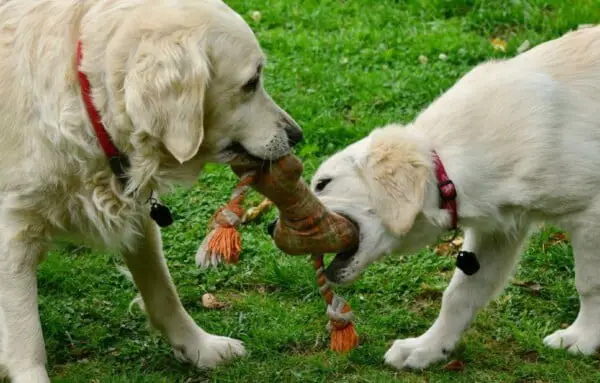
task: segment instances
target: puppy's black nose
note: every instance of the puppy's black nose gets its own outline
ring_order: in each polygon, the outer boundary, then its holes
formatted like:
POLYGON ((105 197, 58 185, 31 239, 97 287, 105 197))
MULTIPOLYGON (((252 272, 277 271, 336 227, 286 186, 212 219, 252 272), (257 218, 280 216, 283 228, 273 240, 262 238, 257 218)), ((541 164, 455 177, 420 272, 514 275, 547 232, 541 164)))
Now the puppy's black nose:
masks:
POLYGON ((272 222, 268 224, 267 228, 267 232, 269 235, 269 236, 273 238, 275 228, 278 221, 278 218, 272 221, 272 222))
POLYGON ((291 124, 286 126, 285 131, 288 138, 288 142, 291 148, 295 146, 303 140, 303 132, 301 128, 294 124, 291 124))

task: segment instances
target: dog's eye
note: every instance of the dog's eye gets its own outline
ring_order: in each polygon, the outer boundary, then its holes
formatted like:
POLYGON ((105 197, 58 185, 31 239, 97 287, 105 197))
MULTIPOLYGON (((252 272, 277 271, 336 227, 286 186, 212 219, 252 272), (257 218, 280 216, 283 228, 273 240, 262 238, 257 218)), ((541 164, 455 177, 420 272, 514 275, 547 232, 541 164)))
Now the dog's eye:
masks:
POLYGON ((318 181, 315 187, 316 192, 320 192, 324 190, 324 188, 333 180, 330 178, 326 178, 318 181))
POLYGON ((260 76, 257 75, 251 79, 246 83, 242 86, 242 90, 247 93, 249 93, 255 91, 257 87, 260 80, 260 76))

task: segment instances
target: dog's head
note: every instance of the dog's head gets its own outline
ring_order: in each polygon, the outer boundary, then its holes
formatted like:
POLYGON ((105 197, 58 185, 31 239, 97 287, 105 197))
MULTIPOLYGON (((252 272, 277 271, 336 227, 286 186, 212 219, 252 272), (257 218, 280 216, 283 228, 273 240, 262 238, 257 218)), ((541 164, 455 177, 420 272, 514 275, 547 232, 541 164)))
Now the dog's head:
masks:
POLYGON ((392 250, 407 252, 415 250, 434 240, 440 231, 430 221, 430 214, 421 214, 431 206, 436 211, 438 199, 437 190, 433 179, 431 158, 427 156, 427 150, 413 140, 407 139, 404 128, 391 125, 374 131, 370 135, 335 154, 322 164, 312 178, 311 189, 329 209, 349 218, 356 223, 360 232, 360 244, 355 251, 337 254, 330 266, 326 269, 326 274, 332 282, 342 284, 356 280, 367 266, 392 250))
POLYGON ((131 153, 133 178, 139 185, 151 172, 178 173, 186 166, 197 169, 207 162, 227 162, 240 153, 246 153, 264 160, 273 160, 288 154, 293 146, 302 140, 302 130, 291 117, 274 102, 262 86, 265 57, 254 34, 242 18, 220 0, 181 0, 176 2, 159 2, 139 6, 139 10, 130 12, 107 48, 107 54, 114 70, 109 71, 109 76, 119 77, 114 72, 123 72, 122 84, 116 82, 114 93, 122 93, 122 114, 129 120, 132 131, 129 145, 131 153))

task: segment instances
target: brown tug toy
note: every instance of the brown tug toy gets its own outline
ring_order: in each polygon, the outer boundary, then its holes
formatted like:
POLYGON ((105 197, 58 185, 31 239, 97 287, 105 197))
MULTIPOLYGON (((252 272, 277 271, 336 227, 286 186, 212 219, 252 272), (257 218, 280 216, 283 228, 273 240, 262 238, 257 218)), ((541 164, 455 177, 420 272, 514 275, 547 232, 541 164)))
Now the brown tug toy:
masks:
MULTIPOLYGON (((279 209, 279 216, 272 235, 276 246, 287 254, 294 255, 312 254, 318 283, 322 295, 328 306, 327 311, 329 319, 328 327, 331 332, 330 349, 339 352, 347 352, 358 345, 358 336, 354 327, 351 308, 345 300, 332 291, 324 273, 323 253, 337 253, 355 247, 358 243, 358 232, 354 224, 344 217, 328 210, 310 190, 308 186, 301 178, 303 167, 301 161, 293 155, 289 155, 271 164, 257 163, 249 160, 245 163, 232 165, 232 169, 241 179, 236 187, 228 204, 216 212, 212 220, 213 230, 205 238, 199 250, 196 259, 202 259, 204 264, 217 264, 220 260, 230 263, 237 263, 241 249, 241 240, 236 228, 242 221, 244 211, 241 204, 250 186, 266 197, 279 209)), ((268 206, 268 202, 263 202, 264 207, 268 206)))

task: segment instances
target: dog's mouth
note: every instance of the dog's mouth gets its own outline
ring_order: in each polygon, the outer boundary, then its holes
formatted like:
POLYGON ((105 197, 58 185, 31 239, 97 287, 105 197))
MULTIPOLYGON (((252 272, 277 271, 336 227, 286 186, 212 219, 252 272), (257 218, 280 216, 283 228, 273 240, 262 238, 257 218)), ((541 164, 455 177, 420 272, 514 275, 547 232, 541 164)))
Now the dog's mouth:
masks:
POLYGON ((266 161, 265 159, 255 156, 248 151, 241 143, 237 142, 233 142, 228 145, 220 152, 220 156, 223 162, 229 163, 246 162, 259 162, 266 161))
POLYGON ((358 232, 359 242, 355 245, 336 254, 332 262, 327 266, 325 270, 325 274, 330 281, 335 283, 340 282, 339 278, 340 272, 351 264, 360 247, 360 227, 356 221, 346 215, 338 213, 351 222, 358 232))

